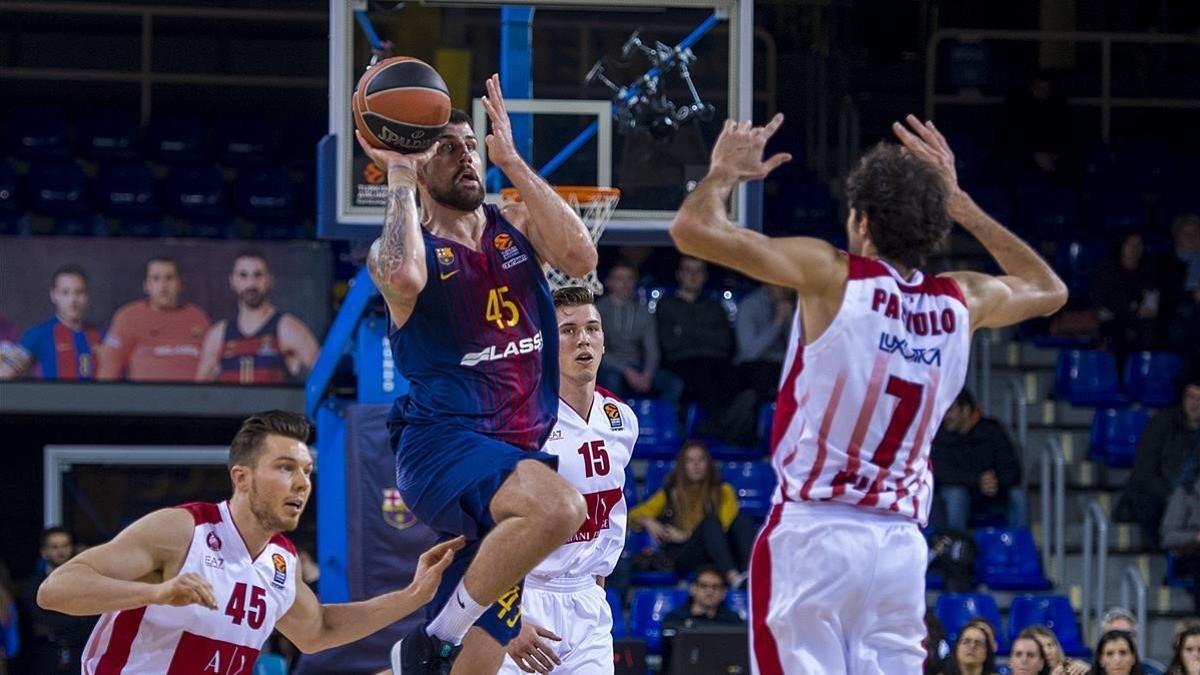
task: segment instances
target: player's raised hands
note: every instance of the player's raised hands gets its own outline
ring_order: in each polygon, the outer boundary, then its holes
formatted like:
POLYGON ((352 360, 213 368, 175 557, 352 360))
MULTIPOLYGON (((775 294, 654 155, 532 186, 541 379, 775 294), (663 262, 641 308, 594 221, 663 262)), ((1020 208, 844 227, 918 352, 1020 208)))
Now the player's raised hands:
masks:
POLYGON ((783 163, 791 160, 792 156, 787 153, 778 153, 764 160, 763 154, 766 143, 780 127, 784 118, 782 114, 777 114, 763 127, 753 127, 749 121, 736 122, 732 120, 727 120, 713 148, 709 171, 710 175, 724 175, 739 182, 763 179, 772 171, 783 163))
POLYGON ((528 673, 550 673, 556 665, 560 665, 561 661, 554 651, 542 638, 560 642, 562 638, 546 628, 537 625, 527 619, 523 619, 520 633, 507 644, 506 651, 521 670, 528 673))
POLYGON ((408 589, 422 604, 426 603, 432 600, 441 581, 442 575, 445 570, 453 560, 456 552, 465 546, 465 538, 460 536, 453 539, 437 544, 426 551, 420 556, 416 571, 408 589))
POLYGON ((439 144, 435 142, 427 150, 417 153, 403 153, 393 150, 374 147, 367 143, 363 136, 356 130, 355 135, 358 142, 363 151, 378 167, 386 172, 395 167, 402 167, 417 173, 433 156, 439 144))
POLYGON ((184 573, 156 585, 152 604, 173 606, 180 607, 195 604, 201 605, 214 610, 218 608, 214 592, 210 584, 200 575, 193 573, 184 573))
POLYGON ((504 101, 498 74, 493 74, 486 82, 487 94, 481 99, 491 124, 491 132, 485 137, 488 159, 503 170, 517 162, 523 161, 516 149, 513 137, 511 122, 504 101))
POLYGON ((951 191, 957 190, 958 186, 954 155, 945 138, 936 128, 931 120, 923 122, 913 115, 908 115, 905 119, 907 126, 895 121, 892 126, 893 131, 906 150, 934 166, 943 177, 951 191))

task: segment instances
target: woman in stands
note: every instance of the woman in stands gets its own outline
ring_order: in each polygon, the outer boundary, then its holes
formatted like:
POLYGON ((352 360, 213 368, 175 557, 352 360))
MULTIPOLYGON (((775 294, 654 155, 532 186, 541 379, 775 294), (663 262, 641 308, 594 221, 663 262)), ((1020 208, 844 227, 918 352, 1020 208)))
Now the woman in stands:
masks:
POLYGON ((730 484, 722 481, 718 469, 703 443, 693 440, 685 443, 676 458, 675 468, 666 476, 662 487, 629 513, 629 520, 650 535, 672 561, 678 574, 689 575, 702 565, 711 564, 718 569, 732 588, 738 588, 744 582, 755 531, 754 525, 748 517, 740 513, 736 492, 730 484))
POLYGON ((984 619, 976 618, 968 622, 961 630, 956 640, 952 651, 941 672, 942 675, 994 675, 996 671, 996 652, 994 644, 992 627, 984 619))
POLYGON ((1009 660, 1009 668, 1012 675, 1050 675, 1051 671, 1045 650, 1041 643, 1034 637, 1023 631, 1013 643, 1009 660))
POLYGON ((1047 626, 1035 625, 1023 629, 1016 639, 1033 638, 1042 646, 1048 666, 1050 675, 1084 675, 1089 672, 1091 668, 1090 664, 1081 660, 1067 658, 1055 634, 1047 626))
POLYGON ((1200 627, 1191 627, 1179 634, 1174 643, 1174 656, 1167 670, 1165 675, 1200 675, 1200 627))
POLYGON ((1092 675, 1144 675, 1144 671, 1140 663, 1136 647, 1129 633, 1122 631, 1113 630, 1105 633, 1101 636, 1095 651, 1095 658, 1092 668, 1092 675))

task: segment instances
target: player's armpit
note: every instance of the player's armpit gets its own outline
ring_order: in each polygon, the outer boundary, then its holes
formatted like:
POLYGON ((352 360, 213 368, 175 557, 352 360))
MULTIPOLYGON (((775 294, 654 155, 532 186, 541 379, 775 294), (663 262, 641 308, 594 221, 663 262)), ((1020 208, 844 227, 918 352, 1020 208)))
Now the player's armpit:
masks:
POLYGON ((38 590, 37 601, 42 608, 74 615, 91 615, 143 606, 156 602, 154 591, 156 584, 162 580, 164 570, 174 573, 186 555, 194 528, 194 518, 185 510, 172 508, 155 511, 132 524, 107 543, 88 549, 51 573, 38 590))
POLYGON ((972 323, 972 330, 979 328, 997 328, 1016 324, 1028 319, 1052 314, 1061 307, 1061 295, 1057 290, 1043 288, 1031 282, 1015 276, 994 276, 976 272, 956 271, 941 275, 955 279, 964 293, 972 323))

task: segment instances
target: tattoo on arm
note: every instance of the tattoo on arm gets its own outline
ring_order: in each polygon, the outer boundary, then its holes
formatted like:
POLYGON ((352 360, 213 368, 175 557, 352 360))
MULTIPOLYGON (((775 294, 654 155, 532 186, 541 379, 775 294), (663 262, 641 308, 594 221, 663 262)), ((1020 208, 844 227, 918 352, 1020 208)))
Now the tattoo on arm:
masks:
POLYGON ((407 230, 416 224, 417 218, 415 207, 414 188, 400 184, 389 189, 382 233, 372 247, 368 260, 368 270, 372 277, 380 287, 388 284, 392 274, 400 270, 405 263, 405 258, 410 252, 406 244, 407 230))

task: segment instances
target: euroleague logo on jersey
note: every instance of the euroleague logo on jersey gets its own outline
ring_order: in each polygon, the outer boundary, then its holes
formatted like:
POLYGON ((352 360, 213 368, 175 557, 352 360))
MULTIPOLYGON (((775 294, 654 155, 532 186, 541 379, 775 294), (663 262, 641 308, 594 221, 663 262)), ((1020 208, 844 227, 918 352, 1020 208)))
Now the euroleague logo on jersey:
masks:
POLYGON ((214 551, 220 551, 222 547, 222 542, 218 535, 215 532, 209 531, 206 537, 206 543, 209 548, 214 551))
POLYGON ((520 248, 514 245, 513 238, 504 232, 495 236, 493 242, 495 247, 500 253, 503 261, 501 267, 506 270, 511 268, 528 260, 528 256, 521 252, 520 248))
POLYGON ((281 590, 285 588, 287 576, 287 567, 285 558, 280 553, 273 553, 271 557, 275 572, 271 585, 281 590))
POLYGON ((603 405, 603 410, 610 424, 611 430, 616 431, 623 429, 623 422, 620 411, 616 404, 610 402, 603 405))

